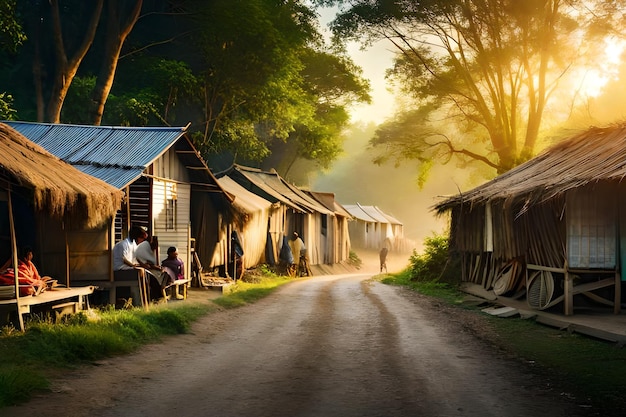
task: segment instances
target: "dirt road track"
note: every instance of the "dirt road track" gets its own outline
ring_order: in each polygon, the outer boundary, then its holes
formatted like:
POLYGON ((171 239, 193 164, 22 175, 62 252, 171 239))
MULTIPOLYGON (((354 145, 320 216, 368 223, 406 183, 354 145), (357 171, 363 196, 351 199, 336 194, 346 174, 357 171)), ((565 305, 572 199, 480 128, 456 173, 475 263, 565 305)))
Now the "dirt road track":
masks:
POLYGON ((369 275, 353 274, 317 277, 293 282, 256 304, 207 316, 195 324, 191 334, 168 338, 164 343, 148 346, 131 356, 103 361, 57 379, 53 393, 39 397, 24 406, 1 410, 2 417, 39 416, 152 416, 475 416, 583 416, 587 409, 577 405, 519 363, 507 359, 468 333, 450 316, 437 311, 435 303, 414 293, 369 280, 369 275))

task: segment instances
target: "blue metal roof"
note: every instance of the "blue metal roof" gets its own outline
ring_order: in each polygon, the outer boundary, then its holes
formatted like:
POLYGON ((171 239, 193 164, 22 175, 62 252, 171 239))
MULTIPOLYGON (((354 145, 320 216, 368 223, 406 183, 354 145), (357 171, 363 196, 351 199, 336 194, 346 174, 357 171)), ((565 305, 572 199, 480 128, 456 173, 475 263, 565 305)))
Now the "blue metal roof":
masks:
POLYGON ((120 189, 138 178, 146 168, 171 147, 184 135, 186 128, 182 127, 123 127, 72 125, 7 121, 4 122, 38 145, 84 172, 100 179, 120 189))

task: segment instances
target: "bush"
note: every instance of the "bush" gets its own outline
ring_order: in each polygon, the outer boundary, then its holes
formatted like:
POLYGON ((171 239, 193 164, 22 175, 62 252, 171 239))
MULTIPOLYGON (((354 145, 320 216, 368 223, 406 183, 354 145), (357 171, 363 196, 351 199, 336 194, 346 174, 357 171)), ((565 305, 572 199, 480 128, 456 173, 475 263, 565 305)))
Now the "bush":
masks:
POLYGON ((354 251, 350 251, 349 254, 349 258, 347 262, 350 265, 354 266, 358 269, 360 269, 362 265, 362 261, 359 257, 354 251))
POLYGON ((449 252, 449 239, 447 235, 434 235, 426 238, 424 242, 424 253, 420 255, 414 249, 412 254, 409 259, 409 267, 411 280, 425 282, 438 281, 453 284, 460 282, 460 263, 457 256, 449 252))

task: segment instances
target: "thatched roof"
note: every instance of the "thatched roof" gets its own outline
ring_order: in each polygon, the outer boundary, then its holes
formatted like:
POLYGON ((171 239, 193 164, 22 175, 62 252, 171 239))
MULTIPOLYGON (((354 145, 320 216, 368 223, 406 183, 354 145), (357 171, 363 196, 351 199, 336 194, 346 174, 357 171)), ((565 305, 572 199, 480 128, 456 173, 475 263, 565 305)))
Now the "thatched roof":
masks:
POLYGON ((531 206, 548 201, 572 189, 601 181, 613 180, 620 181, 626 176, 626 122, 602 128, 593 127, 547 149, 538 156, 484 184, 469 191, 448 198, 433 207, 436 212, 442 213, 460 204, 484 204, 491 201, 500 200, 506 205, 519 203, 523 212, 531 206))
POLYGON ((122 192, 100 180, 81 172, 32 142, 6 124, 0 123, 0 176, 15 185, 23 187, 32 191, 32 202, 35 209, 59 218, 66 214, 90 227, 100 225, 107 219, 115 215, 121 204, 122 192))

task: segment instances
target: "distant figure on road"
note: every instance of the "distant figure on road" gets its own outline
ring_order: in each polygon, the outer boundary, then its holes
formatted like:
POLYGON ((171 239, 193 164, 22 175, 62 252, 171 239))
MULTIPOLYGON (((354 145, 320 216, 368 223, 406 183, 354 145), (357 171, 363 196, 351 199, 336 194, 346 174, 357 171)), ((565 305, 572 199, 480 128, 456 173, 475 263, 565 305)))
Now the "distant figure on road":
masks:
POLYGON ((387 270, 386 259, 387 257, 388 251, 387 247, 383 247, 379 253, 380 261, 380 273, 382 273, 384 267, 384 269, 387 274, 387 270))

